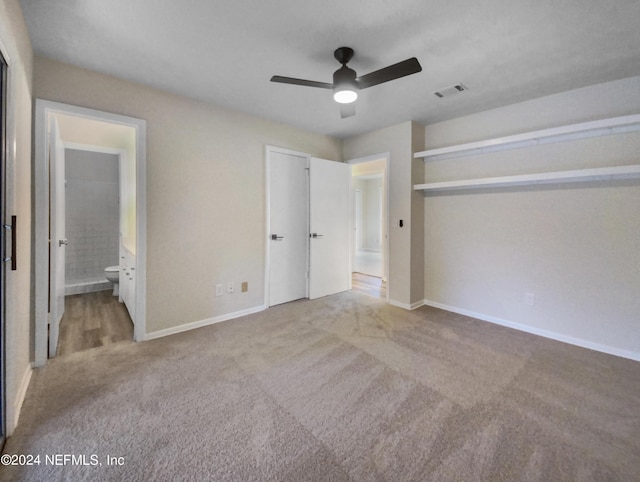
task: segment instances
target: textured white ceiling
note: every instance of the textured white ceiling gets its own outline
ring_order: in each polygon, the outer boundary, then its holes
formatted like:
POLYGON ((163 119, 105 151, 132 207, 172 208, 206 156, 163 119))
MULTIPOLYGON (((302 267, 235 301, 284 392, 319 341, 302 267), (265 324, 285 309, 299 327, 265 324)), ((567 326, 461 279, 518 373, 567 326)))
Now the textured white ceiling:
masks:
POLYGON ((527 99, 640 74, 640 0, 630 0, 340 0, 20 0, 36 53, 55 59, 176 93, 337 137, 346 137, 409 120, 430 123, 527 99), (422 63, 423 72, 361 91, 355 117, 342 119, 329 90, 270 83, 272 74, 329 82, 338 66, 332 52, 339 46, 353 47, 356 55, 349 65, 361 75, 414 56, 422 63), (463 82, 470 90, 450 98, 438 99, 432 92, 463 82))

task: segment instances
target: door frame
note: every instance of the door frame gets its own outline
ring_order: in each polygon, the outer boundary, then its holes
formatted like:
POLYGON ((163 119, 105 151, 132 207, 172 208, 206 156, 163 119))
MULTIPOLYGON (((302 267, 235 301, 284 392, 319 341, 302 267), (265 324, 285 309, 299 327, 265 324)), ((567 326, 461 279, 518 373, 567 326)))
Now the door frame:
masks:
POLYGON ((136 285, 136 322, 134 326, 134 341, 143 341, 146 333, 146 121, 141 119, 96 110, 42 99, 35 99, 34 203, 35 221, 35 329, 34 366, 43 366, 47 361, 48 331, 49 225, 50 192, 49 187, 49 141, 47 133, 48 119, 57 114, 62 114, 131 127, 135 129, 136 145, 136 261, 137 268, 136 285))
POLYGON ((64 206, 66 202, 65 151, 65 146, 60 136, 60 129, 56 118, 51 116, 48 120, 48 128, 55 132, 55 137, 48 136, 48 142, 53 141, 53 149, 48 150, 49 155, 50 173, 49 183, 50 193, 49 199, 50 203, 49 218, 50 223, 49 261, 49 318, 48 345, 48 358, 56 357, 60 323, 64 312, 65 299, 64 290, 64 274, 66 258, 66 245, 58 245, 57 241, 62 241, 61 234, 58 230, 62 224, 66 224, 66 214, 64 206), (56 154, 52 156, 52 150, 56 154), (59 250, 65 250, 62 254, 59 250), (50 162, 53 157, 54 162, 50 162))
MULTIPOLYGON (((270 202, 271 198, 270 188, 269 184, 271 171, 271 153, 277 153, 296 156, 305 158, 306 165, 309 166, 311 156, 310 154, 269 145, 265 145, 265 150, 265 241, 265 270, 264 277, 265 281, 264 298, 264 307, 269 308, 271 258, 270 251, 271 246, 270 241, 270 230, 271 218, 270 214, 271 204, 270 202)), ((309 277, 307 274, 306 292, 306 297, 309 298, 309 277)), ((307 252, 309 251, 308 240, 307 242, 307 252)), ((307 224, 309 221, 309 217, 307 214, 307 224)), ((307 272, 308 274, 308 258, 307 260, 307 272)), ((307 183, 310 181, 307 177, 307 183)), ((306 230, 309 231, 309 225, 306 230)))
MULTIPOLYGON (((385 164, 384 177, 383 181, 385 202, 385 213, 383 221, 386 230, 383 241, 383 277, 387 284, 386 289, 386 301, 390 302, 390 251, 390 218, 389 214, 390 202, 390 152, 384 152, 382 153, 356 158, 345 161, 349 165, 354 165, 374 161, 384 160, 385 164)), ((352 182, 351 189, 351 202, 354 202, 354 191, 352 182)), ((350 269, 352 273, 354 260, 352 255, 351 260, 350 269)), ((354 236, 353 218, 352 217, 351 236, 354 236)), ((351 206, 351 212, 354 212, 355 206, 351 206)), ((351 244, 354 245, 355 241, 352 237, 351 244)))
POLYGON ((8 102, 9 60, 7 60, 6 50, 0 38, 0 152, 0 219, 2 232, 0 238, 0 254, 3 258, 0 267, 0 452, 3 449, 7 434, 6 359, 6 328, 7 314, 6 303, 7 281, 6 270, 11 268, 6 265, 4 259, 7 254, 7 239, 10 235, 5 225, 9 211, 7 207, 8 195, 8 159, 9 155, 7 143, 7 127, 8 111, 7 106, 8 102))
MULTIPOLYGON (((351 257, 353 262, 354 251, 357 252, 360 248, 362 244, 362 228, 363 224, 362 219, 362 207, 363 197, 361 189, 353 189, 354 201, 354 211, 353 215, 354 217, 353 222, 354 239, 355 243, 352 243, 351 249, 352 249, 351 257)), ((353 177, 352 180, 353 183, 353 177)))

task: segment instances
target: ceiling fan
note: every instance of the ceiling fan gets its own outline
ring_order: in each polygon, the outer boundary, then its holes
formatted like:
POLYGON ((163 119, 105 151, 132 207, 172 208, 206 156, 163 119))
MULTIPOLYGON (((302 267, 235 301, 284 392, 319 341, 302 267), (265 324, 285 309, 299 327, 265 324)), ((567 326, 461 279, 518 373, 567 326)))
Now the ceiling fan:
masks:
POLYGON ((353 58, 354 50, 348 47, 340 47, 334 51, 334 58, 343 65, 333 73, 333 83, 321 82, 274 75, 270 80, 274 82, 321 88, 333 90, 334 100, 341 104, 341 117, 346 118, 355 114, 355 101, 360 90, 422 71, 422 67, 415 57, 403 61, 367 74, 359 77, 353 69, 347 67, 347 63, 353 58))

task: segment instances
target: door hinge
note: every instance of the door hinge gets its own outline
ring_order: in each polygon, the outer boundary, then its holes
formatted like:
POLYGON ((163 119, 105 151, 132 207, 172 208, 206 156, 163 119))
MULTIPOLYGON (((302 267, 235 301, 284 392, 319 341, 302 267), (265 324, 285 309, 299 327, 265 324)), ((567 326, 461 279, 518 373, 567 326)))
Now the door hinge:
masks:
POLYGON ((17 227, 16 229, 17 221, 17 216, 13 215, 11 217, 11 224, 2 224, 3 229, 11 231, 11 255, 3 258, 3 262, 11 262, 11 270, 16 272, 17 268, 16 252, 17 248, 16 246, 17 238, 17 227))

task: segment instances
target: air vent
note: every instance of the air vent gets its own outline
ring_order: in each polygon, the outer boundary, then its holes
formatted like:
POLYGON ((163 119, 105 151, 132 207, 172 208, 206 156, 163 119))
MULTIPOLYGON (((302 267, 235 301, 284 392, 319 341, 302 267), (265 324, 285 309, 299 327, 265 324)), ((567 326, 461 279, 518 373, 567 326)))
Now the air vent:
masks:
POLYGON ((462 92, 468 90, 466 86, 460 83, 453 86, 434 92, 434 96, 435 95, 440 98, 448 97, 462 92))

